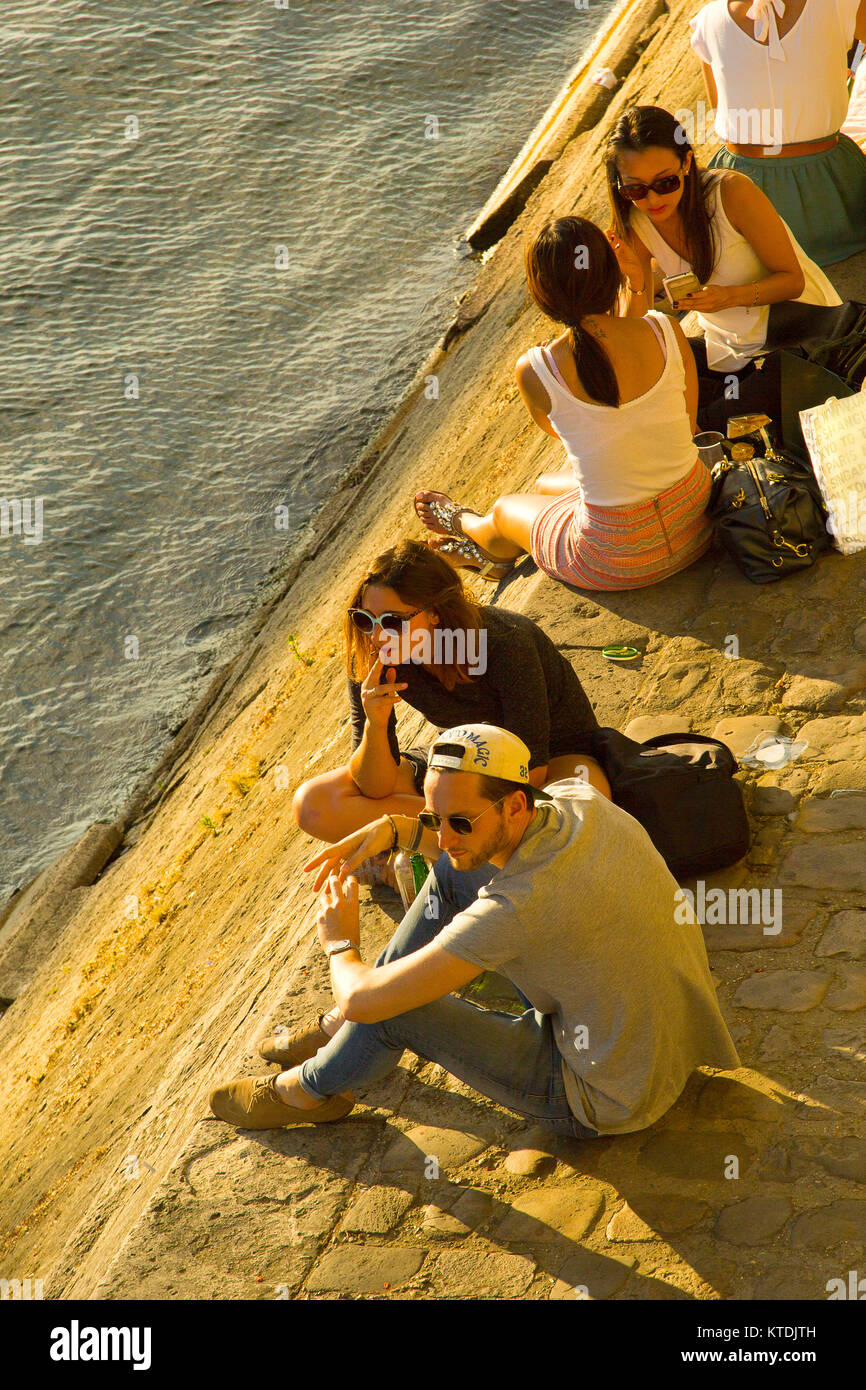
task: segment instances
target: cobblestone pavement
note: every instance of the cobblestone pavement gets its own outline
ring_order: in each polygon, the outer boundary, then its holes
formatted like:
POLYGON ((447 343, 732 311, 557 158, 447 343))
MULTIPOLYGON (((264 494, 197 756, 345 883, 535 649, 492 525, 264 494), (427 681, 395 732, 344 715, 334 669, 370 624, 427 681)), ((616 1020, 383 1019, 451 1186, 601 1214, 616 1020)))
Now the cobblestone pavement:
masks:
MULTIPOLYGON (((646 736, 658 729, 718 733, 740 754, 762 731, 791 734, 808 747, 785 769, 741 768, 754 837, 747 860, 703 884, 705 936, 722 1006, 744 1065, 734 1074, 695 1073, 675 1107, 647 1132, 583 1143, 552 1140, 411 1055, 340 1124, 261 1134, 238 1133, 208 1116, 207 1093, 216 1080, 264 1070, 253 1044, 276 1023, 296 1024, 327 1003, 327 972, 314 937, 315 905, 299 870, 311 849, 290 822, 293 787, 346 757, 345 677, 336 643, 352 570, 417 526, 410 501, 418 487, 437 486, 478 507, 562 464, 556 445, 527 419, 513 380, 513 362, 550 328, 526 308, 521 239, 556 208, 606 219, 598 169, 605 131, 623 104, 639 101, 678 109, 702 97, 684 23, 699 3, 671 0, 598 128, 580 131, 565 146, 461 306, 449 350, 436 357, 437 401, 418 391, 328 509, 328 524, 277 606, 108 868, 70 889, 76 908, 45 962, 0 1022, 1 1276, 44 1277, 47 1298, 823 1299, 864 1262, 866 1198, 866 554, 822 556, 813 569, 761 589, 748 584, 718 552, 653 590, 583 596, 539 576, 528 560, 496 591, 472 579, 477 594, 535 617, 573 662, 602 722, 646 736), (630 642, 642 655, 627 666, 605 662, 602 647, 630 642)), ((371 960, 393 929, 394 900, 374 889, 361 914, 365 957, 371 960)), ((830 272, 841 293, 866 300, 866 256, 830 272)), ((501 1005, 505 984, 488 977, 479 998, 501 1005)), ((402 712, 406 747, 422 733, 421 720, 402 712)))

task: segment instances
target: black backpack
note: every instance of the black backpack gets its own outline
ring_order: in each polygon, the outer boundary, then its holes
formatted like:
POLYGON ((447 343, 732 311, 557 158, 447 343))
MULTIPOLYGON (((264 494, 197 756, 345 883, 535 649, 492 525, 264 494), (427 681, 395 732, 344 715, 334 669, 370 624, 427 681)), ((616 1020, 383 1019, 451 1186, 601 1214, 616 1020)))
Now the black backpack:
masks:
POLYGON ((714 739, 691 733, 664 735, 640 743, 611 728, 601 728, 592 735, 593 752, 611 783, 613 801, 641 823, 676 879, 689 878, 729 866, 745 856, 750 846, 750 832, 741 789, 732 776, 739 766, 726 745, 714 739))

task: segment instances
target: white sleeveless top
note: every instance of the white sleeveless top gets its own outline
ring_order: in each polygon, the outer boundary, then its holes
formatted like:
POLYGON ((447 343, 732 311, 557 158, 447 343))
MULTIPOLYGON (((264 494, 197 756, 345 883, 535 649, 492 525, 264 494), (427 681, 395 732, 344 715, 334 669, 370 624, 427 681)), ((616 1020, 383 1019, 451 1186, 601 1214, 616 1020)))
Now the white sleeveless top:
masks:
POLYGON ((652 311, 646 316, 656 329, 665 353, 665 367, 655 384, 642 395, 617 407, 583 401, 574 396, 559 374, 552 358, 539 346, 529 349, 528 359, 551 399, 550 421, 561 440, 586 503, 601 507, 631 506, 651 499, 683 479, 694 467, 697 456, 685 403, 685 371, 673 328, 666 315, 652 311))
POLYGON ((761 145, 804 143, 825 139, 839 131, 847 113, 847 53, 853 41, 860 0, 807 0, 800 18, 783 38, 778 35, 778 10, 770 0, 763 0, 755 29, 765 38, 761 43, 741 30, 729 13, 727 0, 711 0, 691 22, 691 47, 700 59, 712 67, 718 94, 715 131, 724 142, 761 145))
MULTIPOLYGON (((708 366, 719 372, 736 371, 762 352, 766 339, 770 306, 736 307, 696 316, 705 336, 708 366)), ((708 282, 723 286, 752 284, 770 273, 758 257, 751 244, 733 225, 725 212, 720 192, 722 180, 730 176, 730 170, 708 170, 703 173, 704 183, 712 186, 707 206, 716 240, 717 256, 708 282)), ((629 224, 654 258, 666 277, 692 270, 690 264, 668 245, 648 215, 632 206, 629 224)), ((788 226, 784 223, 805 278, 804 290, 796 302, 819 305, 838 305, 842 302, 826 275, 805 253, 788 226)))

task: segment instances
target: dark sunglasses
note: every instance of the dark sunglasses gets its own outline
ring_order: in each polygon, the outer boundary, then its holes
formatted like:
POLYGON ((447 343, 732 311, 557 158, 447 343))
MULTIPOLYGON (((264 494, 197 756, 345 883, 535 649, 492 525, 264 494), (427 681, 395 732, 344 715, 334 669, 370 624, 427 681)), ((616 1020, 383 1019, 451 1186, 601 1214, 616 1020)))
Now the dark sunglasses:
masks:
POLYGON ((351 608, 348 612, 352 622, 358 631, 366 635, 371 635, 377 625, 381 627, 383 631, 398 633, 402 632, 402 624, 412 619, 425 610, 416 610, 411 613, 386 612, 380 615, 376 615, 360 608, 351 608))
MULTIPOLYGON (((489 805, 478 815, 472 818, 460 815, 449 815, 444 818, 454 833, 463 836, 471 834, 474 823, 495 806, 500 804, 505 798, 504 796, 489 805)), ((419 813, 418 819, 424 827, 438 833, 444 819, 434 812, 425 810, 419 813)))
POLYGON ((649 184, 638 182, 633 182, 626 184, 620 181, 618 185, 618 192, 626 199, 631 202, 636 202, 645 199, 651 191, 660 196, 674 192, 681 186, 683 179, 683 174, 672 174, 660 177, 649 184))

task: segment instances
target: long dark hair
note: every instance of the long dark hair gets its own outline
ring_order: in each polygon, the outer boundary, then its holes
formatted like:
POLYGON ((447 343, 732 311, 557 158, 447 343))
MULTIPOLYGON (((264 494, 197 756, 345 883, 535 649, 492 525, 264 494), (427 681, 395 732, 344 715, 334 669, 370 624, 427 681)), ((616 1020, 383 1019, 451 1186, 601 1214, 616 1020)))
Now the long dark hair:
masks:
POLYGON ((632 204, 619 193, 620 180, 616 162, 617 155, 623 153, 643 153, 647 148, 656 147, 671 151, 682 166, 689 151, 693 156, 688 174, 684 175, 683 192, 679 210, 689 261, 701 285, 707 283, 711 277, 717 254, 716 240, 707 207, 707 191, 684 126, 664 109, 650 106, 638 106, 627 109, 619 118, 610 137, 606 151, 606 165, 609 196, 615 232, 621 240, 627 241, 632 204))
MULTIPOLYGON (((393 589, 403 602, 418 610, 435 609, 439 617, 439 626, 444 629, 478 631, 485 625, 482 611, 465 590, 457 572, 427 544, 416 540, 406 539, 376 556, 356 586, 348 608, 363 607, 363 595, 367 586, 373 584, 393 589)), ((347 611, 344 627, 347 673, 352 680, 363 676, 362 663, 369 663, 371 644, 369 638, 359 632, 347 611)), ((456 662, 447 666, 432 665, 431 669, 448 689, 472 679, 465 666, 456 662)))
POLYGON ((588 395, 595 401, 614 407, 620 405, 620 394, 615 372, 603 347, 580 322, 586 315, 608 313, 615 308, 624 278, 608 240, 596 225, 582 217, 570 216, 548 221, 525 250, 526 279, 531 296, 546 315, 570 330, 570 344, 578 376, 588 395))

